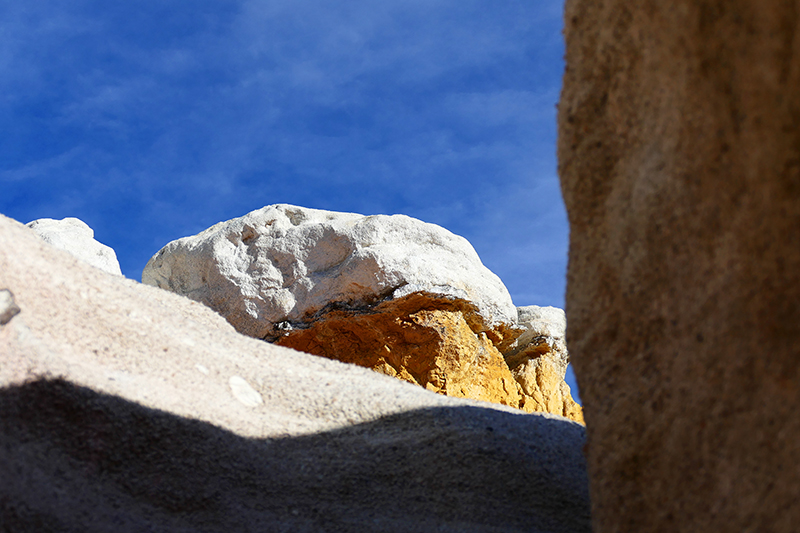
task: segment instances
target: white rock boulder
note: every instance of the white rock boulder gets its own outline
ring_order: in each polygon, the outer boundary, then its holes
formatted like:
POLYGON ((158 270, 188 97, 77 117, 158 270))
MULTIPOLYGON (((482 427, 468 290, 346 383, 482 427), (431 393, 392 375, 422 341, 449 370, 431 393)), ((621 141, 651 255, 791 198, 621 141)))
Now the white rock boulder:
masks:
POLYGON ((99 242, 94 239, 94 231, 85 222, 73 217, 68 217, 61 220, 45 218, 35 220, 27 224, 42 240, 59 249, 66 251, 75 257, 95 267, 112 274, 122 275, 116 255, 113 249, 99 242))
POLYGON ((373 216, 317 210, 280 204, 265 207, 238 218, 217 224, 195 236, 183 238, 169 243, 149 261, 143 272, 142 282, 181 294, 214 308, 241 332, 257 338, 274 339, 280 330, 309 322, 317 312, 333 307, 358 308, 384 300, 422 292, 469 301, 478 310, 470 319, 476 331, 495 329, 515 324, 517 313, 507 290, 499 278, 484 266, 469 241, 440 227, 402 215, 373 216))

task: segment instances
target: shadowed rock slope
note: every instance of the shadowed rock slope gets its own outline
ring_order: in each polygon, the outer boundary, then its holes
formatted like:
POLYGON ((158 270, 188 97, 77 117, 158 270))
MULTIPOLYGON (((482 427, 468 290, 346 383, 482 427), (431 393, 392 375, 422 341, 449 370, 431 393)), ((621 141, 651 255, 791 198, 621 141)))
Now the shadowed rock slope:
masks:
POLYGON ((588 531, 588 499, 582 450, 583 426, 549 415, 522 415, 483 403, 444 397, 361 368, 275 346, 241 335, 205 305, 101 271, 45 244, 21 224, 0 216, 0 317, 0 529, 7 531, 391 531, 588 531))

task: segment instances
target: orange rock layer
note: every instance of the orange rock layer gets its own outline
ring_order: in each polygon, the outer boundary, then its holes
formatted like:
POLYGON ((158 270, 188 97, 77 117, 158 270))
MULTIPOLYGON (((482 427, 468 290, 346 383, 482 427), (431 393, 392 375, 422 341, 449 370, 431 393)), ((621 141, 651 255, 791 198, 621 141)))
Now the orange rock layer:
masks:
POLYGON ((333 310, 323 314, 303 329, 291 330, 277 340, 277 344, 309 353, 363 366, 441 394, 496 403, 522 409, 527 412, 552 412, 583 423, 582 410, 572 399, 562 377, 549 375, 545 372, 525 372, 535 366, 529 361, 519 365, 519 375, 528 378, 533 375, 533 380, 522 381, 526 388, 518 382, 496 345, 505 345, 514 331, 480 331, 471 315, 468 305, 450 300, 422 298, 413 296, 382 303, 366 312, 362 310, 333 310), (566 388, 566 399, 562 393, 562 383, 566 388))

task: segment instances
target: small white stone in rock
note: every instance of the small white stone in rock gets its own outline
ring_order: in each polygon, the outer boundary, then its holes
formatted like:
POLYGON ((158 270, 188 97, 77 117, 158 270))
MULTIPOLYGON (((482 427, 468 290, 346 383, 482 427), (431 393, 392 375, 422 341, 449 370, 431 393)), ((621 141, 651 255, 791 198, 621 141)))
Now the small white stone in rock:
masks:
POLYGON ((232 376, 229 380, 229 384, 234 397, 243 404, 248 407, 255 407, 264 403, 262 397, 246 380, 238 376, 232 376))
POLYGON ((12 293, 8 290, 0 290, 0 325, 5 325, 16 315, 20 312, 20 308, 16 304, 12 293))

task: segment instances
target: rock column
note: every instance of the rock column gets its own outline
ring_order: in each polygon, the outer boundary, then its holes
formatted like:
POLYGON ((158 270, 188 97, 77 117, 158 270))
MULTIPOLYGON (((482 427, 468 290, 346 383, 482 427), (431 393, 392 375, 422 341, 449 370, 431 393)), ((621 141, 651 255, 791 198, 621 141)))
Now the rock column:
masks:
POLYGON ((800 2, 793 0, 681 0, 677 1, 567 0, 566 11, 567 66, 559 112, 559 170, 571 228, 567 299, 567 341, 579 383, 587 425, 594 531, 795 531, 800 521, 800 273, 800 2))

